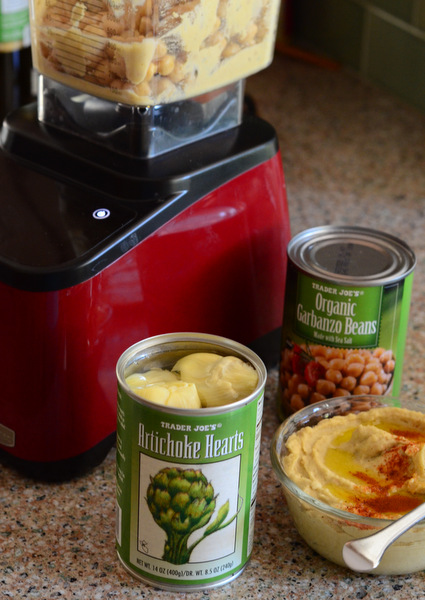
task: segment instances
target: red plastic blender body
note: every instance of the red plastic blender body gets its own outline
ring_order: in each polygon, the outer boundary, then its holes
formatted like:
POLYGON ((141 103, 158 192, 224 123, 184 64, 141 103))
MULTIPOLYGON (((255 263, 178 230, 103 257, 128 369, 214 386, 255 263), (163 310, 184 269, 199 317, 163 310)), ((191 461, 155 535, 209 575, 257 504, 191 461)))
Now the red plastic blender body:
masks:
POLYGON ((28 291, 0 282, 0 311, 4 316, 0 324, 2 399, 0 410, 0 449, 38 477, 37 465, 58 465, 46 477, 58 478, 63 473, 74 474, 73 458, 98 452, 98 457, 87 461, 99 462, 111 446, 116 424, 116 387, 115 366, 120 354, 130 345, 151 335, 179 331, 196 331, 226 336, 248 345, 254 344, 281 326, 286 266, 286 248, 290 235, 286 197, 280 151, 271 158, 228 181, 193 203, 93 276, 73 286, 47 291, 28 291))

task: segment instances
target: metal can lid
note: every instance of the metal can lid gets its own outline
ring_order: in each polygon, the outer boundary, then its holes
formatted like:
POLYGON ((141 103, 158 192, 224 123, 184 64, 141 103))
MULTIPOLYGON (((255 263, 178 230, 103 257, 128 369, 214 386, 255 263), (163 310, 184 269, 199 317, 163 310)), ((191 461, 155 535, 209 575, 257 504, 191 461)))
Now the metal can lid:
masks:
POLYGON ((416 263, 415 254, 407 244, 398 238, 386 233, 367 228, 352 226, 322 226, 306 230, 293 237, 287 248, 288 258, 301 270, 310 275, 336 284, 364 286, 383 285, 396 282, 406 277, 413 271, 416 263))

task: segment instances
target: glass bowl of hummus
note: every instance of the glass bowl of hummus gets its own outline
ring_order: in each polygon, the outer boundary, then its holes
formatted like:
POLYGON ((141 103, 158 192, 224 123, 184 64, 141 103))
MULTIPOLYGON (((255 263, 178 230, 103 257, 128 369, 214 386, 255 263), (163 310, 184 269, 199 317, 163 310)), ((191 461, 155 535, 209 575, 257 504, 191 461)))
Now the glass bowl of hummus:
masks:
MULTIPOLYGON (((358 396, 351 398, 341 397, 316 403, 301 410, 284 421, 276 431, 271 444, 271 458, 274 471, 281 484, 288 508, 300 535, 311 548, 328 560, 345 567, 342 551, 346 542, 373 534, 425 501, 425 407, 416 402, 391 398, 379 399, 375 396, 358 396)), ((425 519, 398 538, 385 552, 379 565, 369 572, 373 574, 398 575, 425 570, 425 519)))

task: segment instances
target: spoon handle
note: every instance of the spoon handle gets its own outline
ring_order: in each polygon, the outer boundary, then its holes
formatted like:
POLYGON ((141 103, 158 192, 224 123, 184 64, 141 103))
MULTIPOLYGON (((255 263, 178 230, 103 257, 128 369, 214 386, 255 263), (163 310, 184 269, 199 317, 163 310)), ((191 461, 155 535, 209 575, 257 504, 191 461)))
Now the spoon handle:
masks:
POLYGON ((369 536, 348 542, 343 546, 343 558, 348 567, 356 571, 368 571, 376 567, 379 563, 385 551, 395 540, 425 517, 425 502, 381 530, 369 536))

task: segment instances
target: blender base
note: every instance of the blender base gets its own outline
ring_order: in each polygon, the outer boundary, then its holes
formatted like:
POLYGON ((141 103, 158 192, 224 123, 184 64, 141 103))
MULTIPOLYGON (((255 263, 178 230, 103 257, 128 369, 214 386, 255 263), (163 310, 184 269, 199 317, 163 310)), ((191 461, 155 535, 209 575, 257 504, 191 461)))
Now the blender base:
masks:
POLYGON ((286 270, 286 247, 291 235, 281 158, 274 129, 263 120, 249 115, 239 126, 166 155, 147 160, 125 158, 39 125, 32 105, 8 116, 1 135, 5 152, 0 155, 0 174, 2 182, 2 210, 0 214, 0 312, 11 317, 0 321, 2 400, 0 407, 0 427, 12 433, 13 443, 0 443, 2 454, 10 454, 15 464, 39 479, 42 466, 62 469, 62 479, 75 476, 75 464, 93 451, 98 460, 106 452, 116 429, 116 362, 124 350, 141 339, 163 333, 193 331, 223 336, 252 347, 271 365, 278 362, 286 270))

